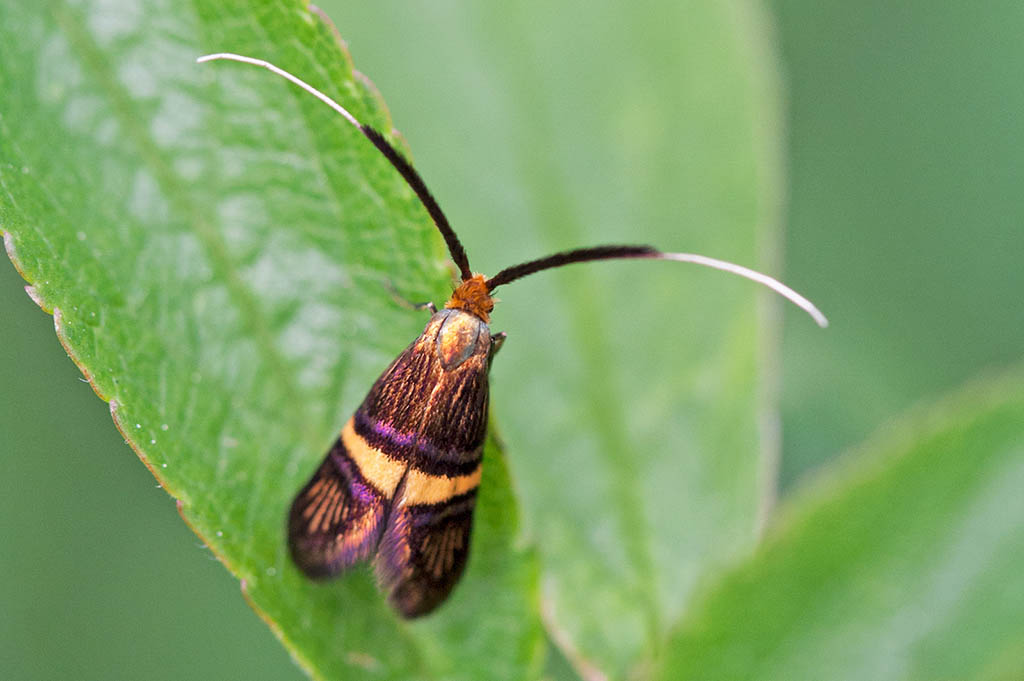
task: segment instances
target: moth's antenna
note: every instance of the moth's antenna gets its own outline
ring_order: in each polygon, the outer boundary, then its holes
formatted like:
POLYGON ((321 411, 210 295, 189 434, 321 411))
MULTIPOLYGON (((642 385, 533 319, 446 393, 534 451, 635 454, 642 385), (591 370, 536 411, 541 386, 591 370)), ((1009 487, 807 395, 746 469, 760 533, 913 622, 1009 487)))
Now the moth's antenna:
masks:
POLYGON ((217 60, 230 60, 262 67, 288 80, 319 99, 340 114, 350 123, 362 132, 399 172, 427 210, 446 243, 451 257, 459 269, 462 281, 470 279, 472 275, 465 250, 440 207, 423 180, 404 156, 387 142, 383 135, 374 128, 360 123, 352 114, 326 94, 286 71, 267 61, 231 53, 217 53, 199 57, 196 62, 201 63, 217 60))
POLYGON ((601 260, 638 258, 668 260, 692 263, 725 271, 746 278, 763 285, 778 293, 808 313, 820 327, 826 327, 829 321, 809 300, 772 277, 736 264, 696 254, 662 252, 649 246, 635 245, 611 245, 569 250, 503 269, 485 282, 489 291, 533 273, 574 263, 601 260))

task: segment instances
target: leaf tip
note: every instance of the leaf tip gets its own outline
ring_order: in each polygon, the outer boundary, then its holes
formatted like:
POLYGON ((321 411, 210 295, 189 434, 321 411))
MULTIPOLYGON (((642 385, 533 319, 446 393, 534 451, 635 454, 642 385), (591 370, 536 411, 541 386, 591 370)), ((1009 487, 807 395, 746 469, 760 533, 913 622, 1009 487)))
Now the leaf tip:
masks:
POLYGON ((45 312, 49 312, 41 295, 34 285, 26 285, 24 288, 26 293, 31 300, 45 312))
POLYGON ((8 256, 17 268, 17 261, 12 233, 8 230, 3 230, 3 239, 5 248, 7 252, 8 256))

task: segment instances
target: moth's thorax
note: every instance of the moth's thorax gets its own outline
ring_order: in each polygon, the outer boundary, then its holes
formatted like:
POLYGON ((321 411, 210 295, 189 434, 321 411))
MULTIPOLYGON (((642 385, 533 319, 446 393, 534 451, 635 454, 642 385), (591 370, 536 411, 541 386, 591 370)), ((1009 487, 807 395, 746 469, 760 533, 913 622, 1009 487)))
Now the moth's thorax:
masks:
POLYGON ((455 369, 473 355, 488 355, 491 341, 488 324, 476 315, 459 309, 444 309, 435 314, 429 322, 424 335, 429 338, 433 336, 437 354, 444 369, 449 370, 455 369))
POLYGON ((478 317, 484 322, 489 322, 489 315, 493 309, 494 302, 486 285, 486 281, 483 275, 477 274, 468 279, 463 281, 453 293, 451 297, 446 303, 445 308, 450 309, 462 310, 478 317))

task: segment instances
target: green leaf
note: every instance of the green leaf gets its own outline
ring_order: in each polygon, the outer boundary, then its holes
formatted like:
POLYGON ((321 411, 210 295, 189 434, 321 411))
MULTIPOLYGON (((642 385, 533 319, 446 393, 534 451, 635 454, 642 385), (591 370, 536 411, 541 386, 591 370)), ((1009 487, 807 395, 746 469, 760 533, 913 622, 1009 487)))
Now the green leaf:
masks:
POLYGON ((425 318, 394 305, 388 286, 413 300, 443 298, 448 278, 442 243, 411 191, 365 139, 318 101, 262 71, 235 64, 195 65, 195 56, 226 49, 269 58, 344 101, 361 120, 391 131, 389 116, 373 87, 353 73, 349 57, 330 29, 298 2, 248 3, 217 2, 184 9, 146 5, 132 11, 102 3, 7 3, 0 7, 0 221, 9 254, 41 306, 54 314, 58 337, 111 411, 124 436, 180 506, 181 514, 243 584, 248 598, 305 668, 319 678, 527 678, 536 675, 544 643, 536 611, 534 558, 518 539, 518 519, 500 447, 488 443, 473 557, 463 583, 440 615, 412 624, 399 621, 382 600, 366 570, 320 586, 301 577, 287 559, 283 536, 285 509, 378 373, 421 329, 425 318))
POLYGON ((783 507, 779 522, 756 557, 720 581, 678 631, 660 677, 666 679, 850 680, 929 679, 1020 679, 1024 675, 1024 501, 1024 367, 1019 367, 998 378, 975 384, 937 406, 907 418, 899 426, 842 460, 832 474, 801 492, 783 507))

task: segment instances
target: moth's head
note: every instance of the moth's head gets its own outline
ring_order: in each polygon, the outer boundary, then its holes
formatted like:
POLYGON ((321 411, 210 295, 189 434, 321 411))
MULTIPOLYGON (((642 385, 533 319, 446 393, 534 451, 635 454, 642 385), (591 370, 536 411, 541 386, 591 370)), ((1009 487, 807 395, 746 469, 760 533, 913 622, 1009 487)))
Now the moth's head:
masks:
POLYGON ((475 315, 485 322, 489 323, 489 315, 494 307, 494 300, 491 295, 484 276, 480 274, 476 274, 461 282, 445 305, 445 308, 462 310, 475 315))

